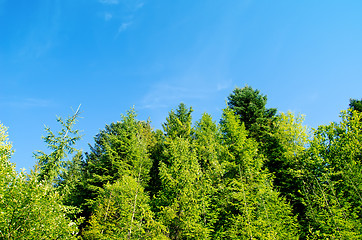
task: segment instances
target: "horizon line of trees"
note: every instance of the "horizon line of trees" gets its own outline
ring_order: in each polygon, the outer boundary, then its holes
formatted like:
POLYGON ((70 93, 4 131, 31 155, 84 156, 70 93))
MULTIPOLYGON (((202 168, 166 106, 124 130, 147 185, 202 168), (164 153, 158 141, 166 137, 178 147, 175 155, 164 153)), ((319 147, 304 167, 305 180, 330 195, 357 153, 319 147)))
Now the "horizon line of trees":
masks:
POLYGON ((350 109, 341 111, 340 122, 334 122, 309 131, 303 123, 304 116, 291 113, 277 113, 277 108, 266 108, 267 96, 249 86, 235 88, 229 97, 220 121, 216 123, 207 112, 193 124, 192 119, 193 108, 181 103, 175 110, 171 110, 160 130, 153 130, 149 121, 138 121, 136 111, 132 108, 116 122, 108 124, 95 136, 89 152, 84 153, 75 147, 81 136, 75 126, 80 114, 80 109, 67 119, 57 118, 61 128, 57 133, 46 127, 44 141, 49 149, 48 153, 38 151, 33 155, 38 161, 30 173, 15 171, 15 165, 9 161, 13 152, 5 127, 0 122, 0 239, 323 239, 362 239, 362 100, 350 99, 350 109))

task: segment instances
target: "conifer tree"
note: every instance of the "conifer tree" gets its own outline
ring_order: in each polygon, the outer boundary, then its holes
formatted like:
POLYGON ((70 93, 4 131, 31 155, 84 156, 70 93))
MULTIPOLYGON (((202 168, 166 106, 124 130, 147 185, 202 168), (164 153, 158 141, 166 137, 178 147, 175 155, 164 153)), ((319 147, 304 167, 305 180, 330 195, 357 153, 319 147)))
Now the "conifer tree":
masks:
POLYGON ((273 188, 271 177, 265 170, 262 170, 263 162, 262 156, 258 154, 257 143, 251 138, 247 138, 248 134, 243 124, 241 126, 235 114, 230 108, 224 109, 221 125, 224 138, 224 143, 227 148, 228 152, 226 156, 228 162, 225 168, 223 193, 220 202, 219 222, 215 238, 224 239, 296 239, 298 235, 298 227, 295 219, 292 215, 290 206, 279 195, 273 188))
POLYGON ((304 194, 305 204, 307 209, 306 214, 308 222, 308 230, 310 238, 319 239, 358 239, 362 238, 362 223, 360 217, 362 213, 362 168, 361 164, 362 134, 361 114, 356 111, 348 112, 342 110, 341 117, 341 122, 319 127, 314 132, 314 137, 310 144, 305 160, 304 174, 304 194))
POLYGON ((161 188, 155 200, 158 207, 158 217, 161 223, 166 226, 169 239, 208 239, 210 231, 203 220, 202 216, 203 212, 203 207, 202 202, 204 201, 201 189, 201 184, 202 172, 196 157, 196 154, 192 147, 191 138, 192 127, 191 126, 191 115, 192 109, 187 109, 185 105, 181 103, 176 111, 171 111, 164 124, 164 128, 166 137, 164 143, 161 161, 160 160, 159 172, 161 184, 161 188))
POLYGON ((303 115, 295 115, 290 112, 285 113, 280 113, 275 123, 276 126, 274 135, 281 147, 282 152, 279 158, 281 159, 280 164, 280 168, 277 175, 279 178, 278 184, 279 190, 285 196, 292 206, 294 215, 298 216, 298 220, 303 224, 305 221, 305 207, 303 203, 302 189, 303 187, 302 175, 303 171, 301 169, 304 164, 304 155, 308 145, 309 135, 307 128, 303 125, 304 117, 303 115))
POLYGON ((204 113, 199 121, 195 125, 193 145, 202 173, 200 180, 201 199, 202 199, 201 205, 202 209, 202 219, 205 224, 212 232, 218 217, 217 212, 217 206, 219 194, 219 187, 221 184, 223 173, 223 166, 221 161, 225 150, 221 143, 222 138, 219 126, 216 125, 209 114, 204 113))
POLYGON ((243 88, 235 88, 228 98, 228 105, 235 113, 239 117, 240 124, 244 124, 245 128, 249 133, 248 136, 256 140, 260 146, 259 150, 266 158, 264 164, 275 177, 275 182, 276 186, 280 186, 280 183, 284 181, 282 172, 283 159, 280 158, 283 154, 283 148, 275 135, 277 115, 276 117, 277 108, 266 108, 267 100, 267 96, 261 94, 259 90, 254 90, 251 86, 246 86, 243 88))
POLYGON ((359 99, 350 99, 350 102, 349 107, 353 110, 355 110, 359 112, 362 112, 362 99, 358 100, 359 99))
POLYGON ((9 160, 12 152, 11 145, 7 141, 7 135, 4 127, 0 123, 0 239, 7 239, 75 239, 78 232, 77 223, 67 218, 67 216, 72 210, 61 203, 61 197, 58 192, 54 190, 54 186, 50 182, 38 179, 39 173, 35 171, 29 174, 23 172, 17 173, 14 164, 11 164, 9 160))
POLYGON ((67 156, 79 151, 73 147, 75 144, 81 137, 79 134, 79 130, 74 130, 73 128, 77 121, 80 113, 80 105, 73 115, 64 120, 60 117, 56 120, 61 124, 62 128, 57 135, 53 133, 49 127, 44 127, 47 134, 45 137, 42 137, 47 145, 48 148, 52 150, 51 153, 47 154, 41 151, 37 151, 34 155, 38 161, 36 167, 39 168, 39 180, 45 180, 51 182, 58 185, 61 181, 61 175, 64 175, 68 168, 71 160, 67 159, 67 156))
POLYGON ((209 234, 209 230, 204 224, 202 217, 202 195, 200 189, 200 179, 202 176, 201 170, 194 152, 191 151, 191 146, 188 140, 178 137, 171 140, 164 152, 164 159, 160 164, 160 168, 161 190, 158 196, 157 202, 160 210, 158 214, 160 220, 167 228, 170 239, 207 239, 209 234))
POLYGON ((106 126, 95 138, 95 145, 91 147, 91 152, 86 155, 86 160, 82 183, 79 187, 79 192, 85 193, 83 204, 83 209, 85 209, 85 214, 89 216, 91 208, 96 199, 103 191, 104 186, 108 183, 112 184, 125 175, 131 176, 136 179, 142 187, 146 187, 150 179, 149 172, 152 165, 152 161, 149 156, 148 146, 152 143, 154 137, 149 122, 144 122, 136 120, 136 114, 133 108, 126 115, 122 115, 122 121, 116 122, 106 126))
POLYGON ((163 234, 165 228, 154 220, 154 215, 149 206, 149 199, 140 183, 133 176, 125 175, 112 184, 107 184, 103 192, 97 199, 95 206, 94 212, 91 218, 89 225, 83 234, 84 239, 155 239, 155 240, 168 238, 163 234))
POLYGON ((166 121, 163 125, 163 129, 165 133, 166 136, 172 139, 179 137, 186 138, 190 137, 192 133, 192 129, 191 125, 192 121, 192 117, 191 115, 193 111, 192 107, 191 106, 188 110, 184 103, 180 103, 176 111, 172 110, 171 111, 166 119, 166 121))
POLYGON ((304 206, 301 202, 302 198, 300 192, 302 184, 301 185, 298 162, 300 161, 300 155, 303 151, 306 144, 308 136, 306 130, 302 125, 303 119, 300 117, 282 113, 277 116, 275 108, 266 109, 267 99, 266 95, 262 95, 259 90, 255 90, 248 86, 241 89, 237 87, 228 98, 228 104, 230 108, 234 110, 240 121, 240 124, 244 124, 245 128, 249 133, 247 137, 257 140, 259 153, 263 154, 265 158, 263 162, 263 168, 267 169, 273 176, 273 184, 278 190, 282 196, 286 198, 288 202, 291 202, 293 209, 293 213, 303 219, 304 211, 304 206))

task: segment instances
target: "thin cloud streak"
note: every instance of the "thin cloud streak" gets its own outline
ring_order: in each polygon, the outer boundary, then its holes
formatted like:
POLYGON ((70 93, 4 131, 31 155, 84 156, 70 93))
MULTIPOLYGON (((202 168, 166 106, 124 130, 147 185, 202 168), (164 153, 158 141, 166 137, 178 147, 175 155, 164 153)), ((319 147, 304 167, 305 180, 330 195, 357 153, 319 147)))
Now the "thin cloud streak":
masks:
POLYGON ((23 108, 43 108, 52 106, 55 104, 50 100, 46 99, 34 98, 26 98, 22 99, 17 99, 8 101, 1 103, 0 102, 0 106, 6 107, 23 108))
POLYGON ((118 33, 120 33, 126 30, 132 23, 133 22, 126 22, 122 23, 118 30, 118 33))
POLYGON ((108 21, 112 19, 113 15, 110 13, 106 12, 104 15, 105 22, 106 21, 108 21))
MULTIPOLYGON (((206 84, 202 84, 202 86, 186 87, 175 84, 167 83, 163 82, 158 84, 151 88, 149 92, 145 95, 141 102, 140 107, 142 109, 147 109, 166 108, 179 103, 183 101, 202 100, 206 100, 211 96, 216 93, 230 88, 232 84, 232 80, 228 80, 216 84, 212 84, 208 86, 206 84)), ((180 81, 181 84, 188 84, 184 81, 180 81)))
POLYGON ((116 5, 120 2, 117 0, 99 0, 100 3, 105 4, 112 5, 116 5))
POLYGON ((230 80, 226 80, 218 83, 217 86, 217 91, 220 91, 228 89, 232 86, 232 81, 233 83, 232 79, 228 79, 230 80))

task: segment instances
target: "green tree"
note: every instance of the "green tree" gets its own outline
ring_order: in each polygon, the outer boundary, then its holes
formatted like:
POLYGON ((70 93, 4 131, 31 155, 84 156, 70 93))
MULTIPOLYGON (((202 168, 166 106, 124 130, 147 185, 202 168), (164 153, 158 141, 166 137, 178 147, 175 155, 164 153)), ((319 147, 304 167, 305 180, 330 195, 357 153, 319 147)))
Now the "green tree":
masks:
POLYGON ((199 121, 195 125, 194 136, 192 144, 196 154, 202 173, 200 180, 201 208, 201 215, 204 225, 211 230, 212 232, 217 221, 218 213, 217 204, 219 200, 219 186, 221 186, 224 169, 221 160, 224 153, 225 149, 221 142, 222 136, 219 126, 216 125, 209 114, 204 113, 199 121))
POLYGON ((275 130, 277 117, 275 108, 266 109, 267 100, 267 96, 261 94, 259 90, 255 90, 249 86, 245 86, 243 89, 235 88, 232 94, 228 98, 228 106, 233 110, 240 120, 240 124, 244 124, 246 130, 249 132, 248 137, 254 138, 260 145, 259 149, 261 153, 265 155, 267 161, 264 163, 271 173, 275 174, 275 183, 278 187, 283 180, 281 174, 279 174, 283 161, 280 157, 283 153, 282 147, 275 135, 275 130))
POLYGON ((193 111, 192 106, 188 109, 184 103, 180 103, 176 111, 172 110, 171 111, 166 119, 166 121, 163 125, 163 129, 165 133, 166 136, 172 139, 173 139, 177 137, 190 137, 192 133, 192 129, 191 125, 192 121, 192 117, 191 115, 193 111))
POLYGON ((164 124, 165 136, 163 144, 162 156, 160 157, 159 170, 159 176, 161 184, 160 190, 154 202, 157 207, 157 215, 160 222, 166 226, 169 239, 208 239, 210 231, 202 216, 204 212, 203 207, 204 200, 201 187, 202 172, 193 147, 191 138, 193 131, 191 124, 191 116, 192 108, 187 109, 185 105, 181 103, 176 111, 171 111, 164 124))
POLYGON ((302 169, 305 164, 304 159, 304 155, 308 145, 310 136, 307 127, 303 125, 304 117, 303 115, 295 115, 290 112, 285 113, 280 113, 275 123, 276 126, 274 136, 280 145, 281 152, 279 164, 279 169, 275 170, 275 174, 278 178, 278 184, 279 190, 290 202, 293 208, 294 215, 298 216, 298 220, 303 224, 305 221, 305 207, 303 203, 303 198, 302 193, 303 183, 302 179, 303 173, 302 169))
POLYGON ((84 233, 83 232, 84 239, 167 239, 163 233, 165 230, 163 226, 157 223, 154 219, 153 213, 150 209, 149 203, 149 199, 143 188, 137 180, 131 176, 124 175, 121 179, 117 180, 114 184, 107 184, 103 192, 98 198, 95 205, 96 206, 89 225, 84 233))
POLYGON ((91 148, 91 152, 86 155, 86 161, 83 170, 83 175, 82 180, 78 187, 79 199, 81 199, 80 203, 84 212, 84 216, 88 219, 96 203, 96 200, 99 195, 103 194, 104 188, 108 183, 112 184, 126 175, 135 178, 140 185, 145 189, 150 179, 150 169, 152 165, 152 161, 150 158, 149 148, 154 144, 154 134, 150 126, 150 123, 136 120, 136 114, 133 108, 126 115, 122 115, 122 120, 118 122, 107 125, 95 138, 95 144, 91 148))
POLYGON ((177 137, 169 142, 167 147, 164 151, 164 159, 160 164, 160 168, 161 190, 158 196, 157 202, 160 210, 158 214, 160 221, 167 227, 167 231, 170 239, 208 239, 209 231, 202 221, 202 195, 200 189, 200 179, 202 175, 201 170, 194 152, 192 151, 190 142, 186 139, 177 137))
POLYGON ((73 130, 73 127, 76 123, 79 116, 80 110, 79 112, 80 106, 79 106, 75 113, 64 121, 60 116, 57 120, 61 125, 62 127, 56 136, 49 127, 44 127, 47 134, 45 137, 42 137, 47 145, 47 146, 51 151, 50 155, 40 151, 34 154, 35 158, 38 160, 37 165, 39 169, 39 180, 46 180, 58 184, 62 180, 60 175, 64 175, 71 161, 71 160, 66 159, 67 157, 75 152, 80 152, 72 146, 82 137, 79 134, 79 130, 73 130))
POLYGON ((359 112, 362 112, 362 99, 360 100, 354 99, 350 99, 350 102, 349 107, 353 110, 355 110, 359 112))
POLYGON ((259 90, 254 90, 251 86, 246 86, 243 88, 235 88, 228 98, 228 106, 236 113, 240 120, 240 122, 244 123, 245 127, 250 133, 250 135, 259 141, 267 134, 265 133, 271 132, 272 124, 276 118, 276 113, 278 111, 274 108, 266 109, 267 100, 267 96, 261 94, 259 90))
POLYGON ((12 151, 11 146, 7 141, 7 135, 4 128, 0 123, 0 239, 76 239, 76 235, 78 231, 76 223, 67 218, 72 209, 65 206, 61 203, 61 197, 57 191, 55 191, 53 185, 47 181, 38 179, 39 173, 35 171, 30 174, 23 172, 17 173, 14 164, 11 164, 9 160, 12 151))
POLYGON ((362 168, 361 164, 362 156, 362 133, 361 114, 357 111, 348 112, 342 110, 341 117, 341 122, 319 127, 314 132, 314 136, 304 160, 305 164, 304 173, 304 196, 306 208, 306 214, 308 221, 308 227, 309 237, 315 239, 361 239, 362 225, 361 219, 362 209, 362 168))
POLYGON ((263 163, 263 159, 262 155, 258 154, 258 145, 254 139, 248 137, 248 133, 243 124, 240 125, 235 113, 228 108, 223 111, 223 117, 221 123, 222 132, 224 137, 224 144, 228 151, 225 156, 227 163, 225 167, 224 184, 219 204, 220 211, 218 228, 216 230, 216 238, 221 239, 296 239, 298 235, 298 226, 295 219, 292 215, 291 208, 279 194, 274 190, 270 175, 266 171, 262 169, 263 163))
POLYGON ((306 131, 303 127, 302 122, 302 118, 298 116, 295 117, 290 114, 284 114, 276 115, 276 108, 266 108, 267 100, 266 95, 261 94, 259 90, 255 90, 248 86, 241 89, 237 87, 228 98, 228 104, 231 109, 234 110, 239 119, 241 124, 244 124, 246 130, 249 132, 248 137, 255 139, 258 143, 259 152, 265 156, 265 160, 262 167, 265 168, 274 176, 273 184, 283 196, 287 198, 292 204, 294 214, 299 216, 303 215, 304 211, 303 205, 300 200, 301 196, 299 192, 301 186, 298 177, 298 169, 297 164, 300 153, 303 149, 307 136, 306 131))

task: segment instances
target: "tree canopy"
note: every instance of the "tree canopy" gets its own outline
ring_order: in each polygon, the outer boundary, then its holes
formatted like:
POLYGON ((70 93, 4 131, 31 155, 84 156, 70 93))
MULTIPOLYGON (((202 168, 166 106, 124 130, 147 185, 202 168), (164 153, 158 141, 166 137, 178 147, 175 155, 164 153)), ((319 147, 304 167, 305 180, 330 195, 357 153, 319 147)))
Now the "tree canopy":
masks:
POLYGON ((163 125, 163 131, 152 129, 150 121, 138 121, 136 110, 132 108, 116 122, 107 124, 94 138, 89 151, 84 153, 76 148, 76 143, 82 139, 75 127, 79 117, 79 109, 66 119, 57 118, 61 130, 55 133, 49 128, 45 129, 46 134, 43 139, 49 152, 36 151, 37 163, 31 172, 17 171, 10 160, 13 153, 12 144, 8 141, 7 128, 0 123, 0 239, 198 239, 362 239, 362 125, 361 100, 350 99, 349 109, 341 111, 340 120, 311 130, 303 124, 304 116, 290 112, 279 112, 274 108, 267 108, 267 96, 249 86, 235 89, 229 96, 227 106, 223 109, 220 121, 214 121, 211 115, 204 113, 198 121, 192 122, 193 108, 181 103, 169 112, 163 125))

